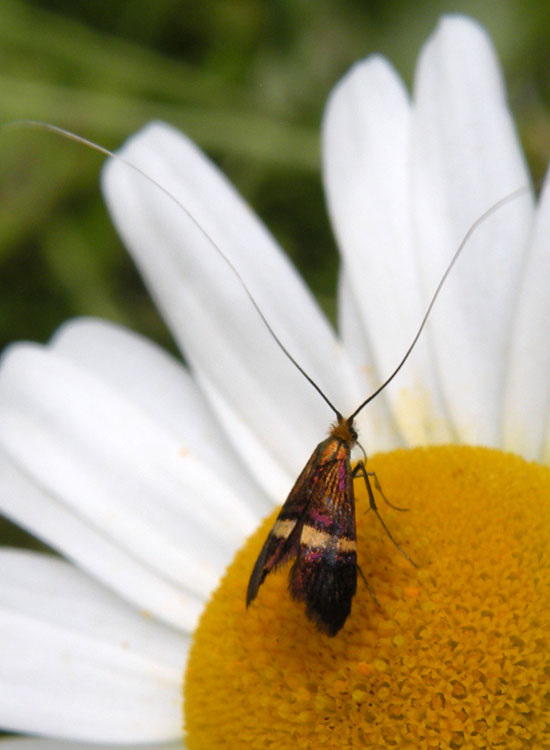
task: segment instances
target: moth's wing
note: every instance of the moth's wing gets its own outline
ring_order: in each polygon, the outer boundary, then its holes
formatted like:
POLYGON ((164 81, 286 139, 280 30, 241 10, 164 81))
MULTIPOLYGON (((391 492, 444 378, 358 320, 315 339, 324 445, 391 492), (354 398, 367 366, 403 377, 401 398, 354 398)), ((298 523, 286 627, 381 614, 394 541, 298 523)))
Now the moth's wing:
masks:
POLYGON ((247 589, 246 602, 247 608, 255 598, 259 589, 265 578, 271 571, 282 565, 297 554, 299 548, 302 522, 307 509, 317 467, 318 454, 320 445, 315 450, 294 485, 280 511, 268 535, 252 571, 247 589))
POLYGON ((335 636, 344 624, 351 611, 351 601, 356 591, 357 573, 354 484, 347 455, 341 459, 325 465, 313 487, 307 508, 302 521, 300 538, 295 561, 289 576, 289 589, 293 598, 306 603, 306 614, 320 630, 331 636, 335 636))

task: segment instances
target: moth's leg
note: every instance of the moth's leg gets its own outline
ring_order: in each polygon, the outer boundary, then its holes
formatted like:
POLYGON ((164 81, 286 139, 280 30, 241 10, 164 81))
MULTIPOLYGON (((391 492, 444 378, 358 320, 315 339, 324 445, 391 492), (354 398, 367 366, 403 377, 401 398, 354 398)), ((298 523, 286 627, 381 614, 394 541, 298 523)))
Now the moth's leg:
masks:
POLYGON ((364 582, 371 597, 379 609, 383 612, 385 612, 384 608, 383 608, 375 594, 373 588, 372 588, 360 567, 358 563, 356 566, 359 573, 363 581, 364 582))
POLYGON ((407 512, 411 509, 397 506, 390 502, 383 492, 382 488, 375 472, 373 471, 367 471, 365 470, 368 476, 372 477, 375 487, 377 491, 381 496, 387 505, 393 509, 403 512, 407 512))
MULTIPOLYGON (((354 477, 360 474, 365 475, 365 474, 373 478, 375 487, 387 505, 393 509, 400 511, 407 511, 411 509, 399 507, 391 503, 385 495, 375 472, 366 470, 367 456, 365 450, 361 444, 357 443, 358 446, 362 452, 364 458, 358 462, 352 471, 354 477)), ((371 503, 371 507, 377 507, 371 503)), ((365 476, 366 483, 368 484, 368 481, 365 476)))
MULTIPOLYGON (((387 501, 383 493, 381 492, 379 483, 374 472, 367 472, 365 465, 361 460, 352 470, 352 474, 354 478, 360 476, 363 478, 367 491, 370 507, 376 515, 382 526, 390 539, 394 545, 405 558, 414 566, 418 567, 416 564, 401 547, 394 538, 379 512, 375 500, 374 494, 369 477, 373 477, 376 489, 379 491, 383 498, 387 501)), ((387 503, 392 507, 391 504, 387 503)))

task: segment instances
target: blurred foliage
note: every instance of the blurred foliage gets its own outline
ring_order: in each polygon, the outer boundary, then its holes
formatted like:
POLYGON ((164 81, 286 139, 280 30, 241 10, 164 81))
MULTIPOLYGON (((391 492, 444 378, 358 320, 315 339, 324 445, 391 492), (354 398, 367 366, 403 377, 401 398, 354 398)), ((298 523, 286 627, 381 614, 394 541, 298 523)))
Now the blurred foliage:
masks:
MULTIPOLYGON (((248 199, 295 260, 329 313, 332 308, 336 261, 319 179, 318 134, 323 104, 333 84, 355 59, 377 50, 389 57, 410 85, 417 52, 442 12, 456 10, 471 13, 487 26, 503 61, 515 112, 534 169, 539 177, 548 154, 548 112, 544 103, 550 94, 549 48, 550 6, 542 2, 392 2, 263 0, 177 0, 97 2, 54 0, 2 0, 0 31, 0 122, 22 118, 41 119, 61 125, 112 148, 150 119, 163 118, 184 130, 214 157, 248 199)), ((0 132, 0 344, 23 337, 43 341, 68 316, 83 314, 101 315, 127 324, 169 345, 169 338, 108 221, 98 186, 99 156, 42 131, 15 129, 0 132)))
MULTIPOLYGON (((45 120, 63 126, 111 148, 152 118, 167 120, 188 133, 220 164, 294 259, 325 309, 332 315, 337 260, 323 201, 319 168, 319 122, 326 97, 336 81, 355 60, 377 50, 389 58, 410 86, 417 52, 442 13, 457 11, 470 14, 487 26, 505 69, 513 109, 536 178, 541 178, 549 151, 550 46, 550 5, 542 0, 437 1, 329 0, 201 0, 121 0, 115 3, 104 0, 2 0, 0 7, 0 123, 25 118, 45 120)), ((19 339, 46 341, 56 327, 71 315, 98 315, 126 324, 171 348, 171 340, 109 222, 97 184, 101 159, 94 153, 42 131, 15 128, 0 131, 0 344, 19 339)))

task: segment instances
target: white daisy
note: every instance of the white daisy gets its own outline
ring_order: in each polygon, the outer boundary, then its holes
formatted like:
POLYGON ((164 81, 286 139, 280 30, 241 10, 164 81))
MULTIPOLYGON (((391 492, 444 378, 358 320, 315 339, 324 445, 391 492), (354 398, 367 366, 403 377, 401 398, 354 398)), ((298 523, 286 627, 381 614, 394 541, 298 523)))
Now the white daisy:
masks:
MULTIPOLYGON (((104 190, 114 220, 191 369, 136 335, 100 320, 75 320, 62 327, 47 346, 19 342, 6 351, 0 373, 0 508, 5 515, 59 551, 67 561, 18 550, 2 549, 0 591, 0 728, 22 733, 72 740, 71 750, 87 743, 180 745, 183 730, 182 683, 191 637, 203 608, 234 553, 276 503, 280 503, 333 415, 277 348, 233 274, 191 219, 160 191, 120 163, 111 162, 104 172, 104 190)), ((455 17, 444 20, 421 52, 412 100, 389 63, 376 55, 355 65, 331 94, 325 114, 323 136, 324 177, 330 212, 344 263, 339 287, 340 335, 336 337, 309 292, 271 236, 212 163, 185 137, 163 124, 152 124, 128 141, 121 153, 174 195, 239 270, 277 335, 342 413, 350 413, 395 367, 413 336, 436 283, 468 228, 492 204, 529 181, 492 47, 482 29, 469 19, 455 17)), ((423 443, 460 442, 500 447, 542 462, 550 461, 550 297, 548 293, 550 198, 545 189, 537 208, 531 194, 511 202, 485 221, 470 242, 435 308, 430 326, 400 376, 357 420, 362 442, 370 452, 423 443)), ((47 740, 4 740, 5 748, 49 748, 47 740)))

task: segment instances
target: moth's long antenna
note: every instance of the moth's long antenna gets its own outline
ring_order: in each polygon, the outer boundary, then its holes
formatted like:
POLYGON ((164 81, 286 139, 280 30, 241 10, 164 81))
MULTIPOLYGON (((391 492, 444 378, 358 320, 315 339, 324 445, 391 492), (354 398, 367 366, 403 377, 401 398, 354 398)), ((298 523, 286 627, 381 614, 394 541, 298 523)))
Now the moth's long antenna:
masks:
POLYGON ((313 387, 328 405, 337 417, 341 417, 340 413, 312 378, 290 353, 279 338, 268 321, 243 278, 235 266, 187 208, 179 200, 157 181, 141 169, 121 156, 96 143, 65 129, 46 122, 31 120, 18 120, 0 126, 4 128, 21 127, 31 127, 44 129, 88 147, 123 164, 138 174, 163 193, 185 213, 190 220, 230 269, 238 281, 270 334, 282 352, 313 387))
POLYGON ((505 204, 522 194, 530 190, 530 186, 523 186, 508 194, 495 203, 480 216, 469 228, 451 259, 443 275, 438 283, 417 331, 410 345, 399 363, 387 379, 372 393, 361 403, 348 419, 352 421, 364 407, 378 395, 391 382, 401 369, 411 354, 425 326, 434 305, 445 282, 455 264, 471 236, 482 223, 491 215, 497 211, 505 204))

